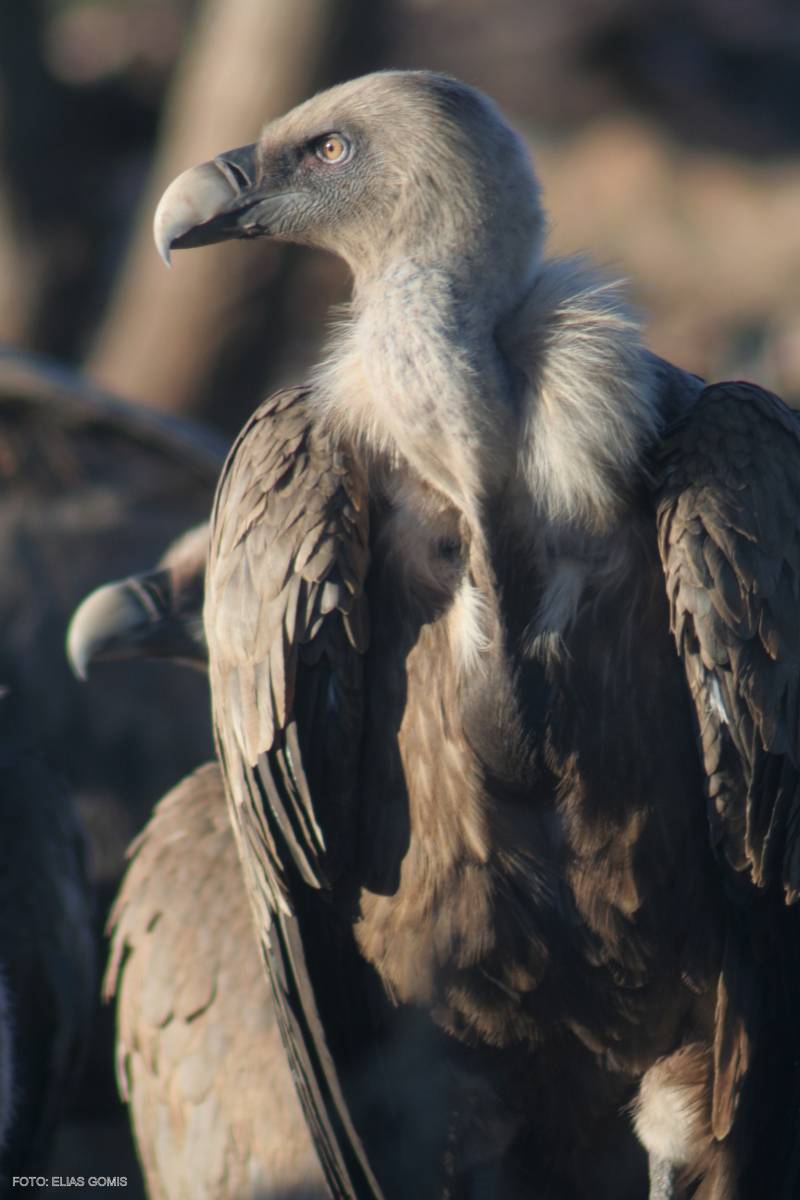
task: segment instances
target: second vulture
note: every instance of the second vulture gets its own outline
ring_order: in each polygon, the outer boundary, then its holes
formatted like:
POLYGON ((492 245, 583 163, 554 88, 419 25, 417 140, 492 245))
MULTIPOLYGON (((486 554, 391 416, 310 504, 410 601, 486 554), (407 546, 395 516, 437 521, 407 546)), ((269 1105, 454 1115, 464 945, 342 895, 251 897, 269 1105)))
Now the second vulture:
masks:
POLYGON ((154 224, 161 253, 233 237, 269 236, 329 248, 353 269, 353 300, 308 388, 277 394, 258 409, 235 443, 222 475, 213 515, 205 613, 216 736, 248 887, 266 946, 282 1030, 333 1195, 641 1198, 654 1197, 741 1200, 797 1196, 800 1184, 797 892, 800 881, 800 427, 777 398, 749 384, 707 385, 649 354, 616 289, 581 262, 546 259, 538 188, 523 144, 485 96, 449 78, 422 72, 385 72, 338 86, 267 125, 258 141, 182 174, 162 197, 154 224), (412 1074, 394 1015, 409 1010, 445 1034, 412 1074))
MULTIPOLYGON (((120 1091, 128 1105, 150 1200, 324 1200, 327 1191, 292 1085, 259 952, 217 764, 207 763, 185 778, 162 799, 129 850, 130 864, 110 917, 111 955, 104 985, 105 997, 117 996, 117 1069, 120 1091)), ((170 546, 154 570, 102 586, 83 599, 68 629, 67 650, 74 671, 84 679, 95 663, 150 657, 206 668, 206 650, 202 627, 202 605, 208 526, 196 526, 170 546)))

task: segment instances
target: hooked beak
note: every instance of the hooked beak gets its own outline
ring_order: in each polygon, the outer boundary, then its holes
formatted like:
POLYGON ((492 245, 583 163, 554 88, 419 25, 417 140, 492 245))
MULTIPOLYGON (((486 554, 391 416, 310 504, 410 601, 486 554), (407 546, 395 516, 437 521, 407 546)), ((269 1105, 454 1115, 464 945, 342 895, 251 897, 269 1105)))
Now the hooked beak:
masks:
POLYGON ((291 205, 292 192, 271 191, 268 184, 257 181, 256 143, 223 153, 211 161, 188 169, 171 183, 162 196, 155 213, 153 231, 157 249, 168 267, 171 261, 171 250, 208 245, 232 238, 250 238, 275 233, 281 217, 291 205))
POLYGON ((67 631, 66 652, 73 671, 81 680, 86 680, 90 666, 97 662, 151 657, 168 659, 206 669, 207 658, 201 618, 198 612, 196 630, 192 621, 176 619, 173 609, 172 583, 169 570, 162 570, 101 586, 86 597, 73 614, 67 631))

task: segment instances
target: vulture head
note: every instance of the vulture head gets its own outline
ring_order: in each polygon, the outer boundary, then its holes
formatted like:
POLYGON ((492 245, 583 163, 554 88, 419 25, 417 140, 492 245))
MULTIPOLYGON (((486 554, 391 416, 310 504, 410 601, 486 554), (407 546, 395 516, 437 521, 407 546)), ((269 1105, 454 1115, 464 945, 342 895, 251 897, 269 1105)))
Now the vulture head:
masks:
POLYGON ((540 246, 544 224, 536 183, 523 144, 486 96, 453 79, 432 73, 391 71, 365 76, 319 94, 266 126, 256 143, 227 152, 178 176, 162 197, 154 221, 155 240, 162 257, 169 263, 171 249, 199 246, 231 238, 269 237, 332 249, 349 263, 358 287, 412 258, 421 265, 456 257, 471 279, 480 276, 485 295, 487 255, 506 288, 515 275, 526 278, 540 246))
POLYGON ((67 654, 73 670, 79 678, 85 679, 92 663, 143 657, 165 658, 206 670, 207 652, 202 620, 202 608, 209 526, 202 524, 191 529, 170 546, 155 570, 101 586, 87 596, 73 614, 67 633, 67 654))

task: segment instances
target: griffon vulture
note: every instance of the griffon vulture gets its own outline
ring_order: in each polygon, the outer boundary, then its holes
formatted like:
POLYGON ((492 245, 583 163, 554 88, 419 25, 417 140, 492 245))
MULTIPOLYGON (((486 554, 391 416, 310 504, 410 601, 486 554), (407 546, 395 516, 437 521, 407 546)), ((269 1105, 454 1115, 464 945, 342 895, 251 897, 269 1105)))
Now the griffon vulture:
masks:
MULTIPOLYGON (((130 848, 131 861, 110 917, 112 945, 103 993, 117 997, 117 1065, 120 1090, 129 1107, 150 1198, 165 1200, 324 1200, 328 1193, 292 1084, 259 951, 217 764, 208 763, 181 781, 158 805, 150 821, 130 848)), ((81 603, 70 624, 67 645, 73 667, 84 679, 93 663, 149 656, 206 668, 202 605, 208 526, 194 528, 170 547, 155 570, 98 588, 81 603)))
POLYGON ((337 252, 353 269, 353 299, 308 387, 264 402, 236 440, 220 480, 213 515, 205 610, 215 728, 230 806, 299 1088, 335 1196, 431 1196, 460 1187, 504 1197, 642 1197, 648 1190, 631 1145, 647 1149, 651 1197, 740 1200, 800 1193, 797 890, 800 886, 798 763, 800 427, 777 398, 748 384, 708 385, 648 353, 617 289, 581 262, 547 259, 538 187, 523 144, 486 97, 454 80, 423 72, 384 72, 335 87, 267 125, 257 142, 185 172, 165 191, 154 220, 160 252, 238 237, 272 236, 337 252), (373 970, 394 1005, 420 1008, 446 1033, 454 1084, 440 1096, 447 1135, 440 1173, 405 1181, 386 1165, 380 1131, 396 1100, 390 1066, 380 1095, 362 1095, 363 1061, 378 1065, 387 1017, 373 997, 373 970), (453 1169, 453 1129, 473 1159, 453 1169))

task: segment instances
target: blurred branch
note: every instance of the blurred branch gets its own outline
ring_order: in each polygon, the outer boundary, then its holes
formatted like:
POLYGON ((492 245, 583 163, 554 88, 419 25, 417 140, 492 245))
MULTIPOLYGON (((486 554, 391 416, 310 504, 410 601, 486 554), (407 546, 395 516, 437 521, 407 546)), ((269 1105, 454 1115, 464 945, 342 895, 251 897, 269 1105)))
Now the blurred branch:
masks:
POLYGON ((79 372, 56 360, 0 346, 0 409, 14 403, 22 404, 31 415, 41 408, 43 419, 56 414, 64 424, 86 428, 113 423, 116 431, 139 445, 153 447, 162 454, 173 456, 187 473, 194 473, 204 483, 214 486, 228 449, 227 441, 206 426, 134 405, 93 385, 79 372))
POLYGON ((344 38, 356 26, 371 27, 380 4, 351 0, 205 0, 175 81, 165 116, 159 148, 119 283, 86 365, 88 373, 108 387, 161 409, 182 413, 209 413, 215 392, 236 410, 226 415, 237 424, 252 404, 268 370, 270 351, 281 344, 280 316, 276 321, 277 298, 286 268, 286 251, 277 245, 213 247, 190 255, 177 255, 175 269, 169 274, 158 259, 151 241, 152 212, 164 187, 181 169, 256 137, 261 123, 287 110, 333 76, 329 64, 351 48, 344 38))

